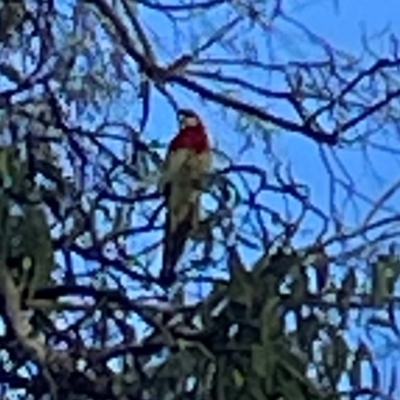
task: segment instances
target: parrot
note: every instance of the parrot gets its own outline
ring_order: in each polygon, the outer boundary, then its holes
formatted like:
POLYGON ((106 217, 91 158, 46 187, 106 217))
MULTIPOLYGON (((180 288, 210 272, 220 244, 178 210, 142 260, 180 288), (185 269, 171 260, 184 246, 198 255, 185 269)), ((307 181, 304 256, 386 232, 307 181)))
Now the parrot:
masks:
POLYGON ((204 185, 204 178, 209 172, 211 168, 211 150, 209 137, 201 119, 194 111, 187 109, 178 110, 179 130, 169 144, 166 157, 163 166, 159 186, 165 200, 166 212, 163 257, 160 278, 162 282, 170 283, 175 280, 175 271, 176 265, 183 252, 186 241, 198 228, 200 216, 200 200, 204 185))

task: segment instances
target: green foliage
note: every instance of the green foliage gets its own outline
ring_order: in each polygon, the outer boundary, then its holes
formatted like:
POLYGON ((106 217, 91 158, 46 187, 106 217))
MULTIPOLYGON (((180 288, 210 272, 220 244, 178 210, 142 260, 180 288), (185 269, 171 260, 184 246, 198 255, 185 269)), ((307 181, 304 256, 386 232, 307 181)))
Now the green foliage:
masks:
POLYGON ((3 42, 10 38, 11 35, 21 29, 21 25, 22 26, 27 14, 25 6, 25 2, 22 0, 3 0, 0 4, 0 42, 3 42))
POLYGON ((16 148, 9 146, 0 149, 1 212, 2 240, 2 267, 8 269, 25 300, 32 299, 38 289, 49 286, 51 282, 51 274, 55 267, 53 250, 49 227, 44 211, 40 205, 40 194, 28 179, 28 170, 27 163, 20 157, 19 152, 16 148))
POLYGON ((400 261, 397 255, 388 253, 390 254, 380 254, 372 266, 373 275, 372 277, 374 300, 377 304, 383 304, 395 296, 395 286, 398 281, 400 273, 400 261))

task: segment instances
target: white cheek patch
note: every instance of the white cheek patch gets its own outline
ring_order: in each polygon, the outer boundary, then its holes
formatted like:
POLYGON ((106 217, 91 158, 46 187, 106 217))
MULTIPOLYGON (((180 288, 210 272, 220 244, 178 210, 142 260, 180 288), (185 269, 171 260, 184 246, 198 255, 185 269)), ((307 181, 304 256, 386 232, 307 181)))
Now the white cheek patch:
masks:
POLYGON ((198 118, 194 116, 182 116, 180 122, 181 128, 194 127, 198 126, 199 124, 198 118))

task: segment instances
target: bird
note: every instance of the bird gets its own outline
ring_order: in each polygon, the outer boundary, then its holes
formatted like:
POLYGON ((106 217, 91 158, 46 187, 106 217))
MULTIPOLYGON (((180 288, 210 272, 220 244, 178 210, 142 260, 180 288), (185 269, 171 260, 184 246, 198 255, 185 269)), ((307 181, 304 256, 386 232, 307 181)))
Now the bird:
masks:
POLYGON ((211 153, 210 139, 202 120, 195 111, 187 109, 178 109, 179 131, 169 143, 166 157, 163 166, 159 186, 165 200, 166 211, 164 241, 162 263, 160 278, 165 284, 171 284, 176 278, 176 266, 184 250, 187 239, 195 233, 199 226, 201 202, 201 195, 205 188, 204 177, 210 172, 212 160, 211 153))

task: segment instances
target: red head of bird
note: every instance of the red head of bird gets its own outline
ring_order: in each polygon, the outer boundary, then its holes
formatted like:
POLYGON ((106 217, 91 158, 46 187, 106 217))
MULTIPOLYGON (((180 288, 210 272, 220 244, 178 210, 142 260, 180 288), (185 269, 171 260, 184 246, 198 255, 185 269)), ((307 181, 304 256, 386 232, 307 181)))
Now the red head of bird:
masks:
POLYGON ((187 109, 182 109, 178 111, 179 125, 179 132, 172 140, 169 147, 169 151, 175 151, 184 148, 192 149, 198 153, 201 153, 209 150, 210 145, 208 136, 205 128, 199 116, 194 111, 187 109))

